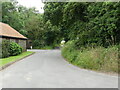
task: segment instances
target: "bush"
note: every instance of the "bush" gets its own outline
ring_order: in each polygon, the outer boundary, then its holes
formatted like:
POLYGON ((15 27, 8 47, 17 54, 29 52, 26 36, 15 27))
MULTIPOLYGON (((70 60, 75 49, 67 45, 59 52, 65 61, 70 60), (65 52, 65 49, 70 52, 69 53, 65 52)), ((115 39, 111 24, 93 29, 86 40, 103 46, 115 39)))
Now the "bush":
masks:
POLYGON ((0 58, 5 58, 10 56, 14 56, 22 53, 22 47, 16 43, 15 42, 11 42, 7 40, 2 40, 2 42, 0 44, 0 58))
POLYGON ((118 55, 119 53, 118 46, 113 46, 106 48, 99 46, 100 47, 90 48, 82 48, 79 50, 75 49, 75 45, 74 43, 76 42, 72 41, 69 41, 62 49, 62 54, 69 62, 82 68, 94 70, 96 70, 108 72, 118 72, 118 68, 119 70, 118 66, 120 63, 118 64, 119 59, 118 55))
POLYGON ((22 47, 16 43, 12 42, 11 44, 10 42, 10 47, 9 51, 11 56, 14 56, 22 53, 22 47))
POLYGON ((3 46, 0 46, 1 47, 3 48, 1 48, 2 50, 1 49, 2 53, 1 54, 3 55, 0 55, 0 58, 4 58, 9 57, 10 53, 9 54, 10 42, 8 40, 4 40, 3 39, 2 44, 0 44, 1 45, 3 46))
POLYGON ((76 60, 78 53, 78 52, 75 48, 75 41, 69 41, 69 43, 68 41, 62 49, 62 54, 69 62, 74 63, 75 59, 76 60))

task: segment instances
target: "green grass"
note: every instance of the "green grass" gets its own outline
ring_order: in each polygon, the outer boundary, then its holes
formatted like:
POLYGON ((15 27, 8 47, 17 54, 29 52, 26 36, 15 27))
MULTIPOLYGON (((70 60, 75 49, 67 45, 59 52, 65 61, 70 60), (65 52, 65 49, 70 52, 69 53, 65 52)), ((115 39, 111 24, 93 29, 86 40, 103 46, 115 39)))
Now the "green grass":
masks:
POLYGON ((5 65, 9 63, 23 58, 35 52, 27 51, 27 52, 23 52, 22 54, 15 56, 11 56, 7 58, 0 59, 0 67, 5 65))
POLYGON ((82 50, 75 50, 75 49, 72 44, 73 43, 69 43, 64 46, 66 47, 63 47, 62 52, 62 54, 65 59, 72 64, 82 68, 89 69, 97 71, 107 72, 118 73, 119 70, 120 72, 120 69, 118 68, 119 62, 118 64, 119 59, 118 54, 119 54, 118 50, 118 46, 113 46, 106 48, 99 46, 100 47, 91 48, 87 48, 81 51, 82 50))
POLYGON ((54 48, 51 46, 45 46, 43 47, 35 47, 32 49, 37 49, 46 50, 50 50, 54 48))

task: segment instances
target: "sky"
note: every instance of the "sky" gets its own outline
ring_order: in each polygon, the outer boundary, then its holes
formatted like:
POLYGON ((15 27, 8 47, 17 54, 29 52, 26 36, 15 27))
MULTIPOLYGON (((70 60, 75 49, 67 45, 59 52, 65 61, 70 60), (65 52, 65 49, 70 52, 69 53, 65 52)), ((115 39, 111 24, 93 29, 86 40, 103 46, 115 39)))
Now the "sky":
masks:
POLYGON ((43 6, 44 8, 44 5, 41 0, 17 0, 21 6, 22 5, 28 7, 28 8, 33 7, 34 7, 38 10, 39 10, 40 13, 44 13, 43 6), (42 8, 42 9, 41 10, 41 8, 42 8))

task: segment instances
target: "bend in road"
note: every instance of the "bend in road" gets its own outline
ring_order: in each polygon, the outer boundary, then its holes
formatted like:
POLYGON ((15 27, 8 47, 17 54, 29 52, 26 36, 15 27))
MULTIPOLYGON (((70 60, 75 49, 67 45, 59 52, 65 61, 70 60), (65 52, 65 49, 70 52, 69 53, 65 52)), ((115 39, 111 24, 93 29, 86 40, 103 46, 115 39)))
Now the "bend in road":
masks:
POLYGON ((35 54, 24 59, 20 61, 15 63, 7 68, 1 71, 0 74, 2 74, 2 87, 5 88, 118 88, 118 77, 116 76, 112 76, 87 70, 81 69, 68 63, 69 62, 65 61, 61 55, 61 51, 59 50, 32 50, 36 52, 35 54))

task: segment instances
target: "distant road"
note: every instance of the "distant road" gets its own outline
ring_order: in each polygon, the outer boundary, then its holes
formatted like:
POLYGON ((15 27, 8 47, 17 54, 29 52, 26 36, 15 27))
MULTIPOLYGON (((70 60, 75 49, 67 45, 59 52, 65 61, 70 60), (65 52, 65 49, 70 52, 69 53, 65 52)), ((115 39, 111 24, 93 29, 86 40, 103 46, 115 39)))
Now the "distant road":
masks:
POLYGON ((36 52, 35 54, 24 59, 15 63, 7 68, 1 71, 0 70, 0 74, 2 74, 2 79, 3 77, 2 84, 3 88, 118 88, 118 77, 116 76, 112 76, 87 70, 81 69, 68 63, 69 62, 65 61, 61 55, 61 51, 59 50, 32 50, 36 52))

